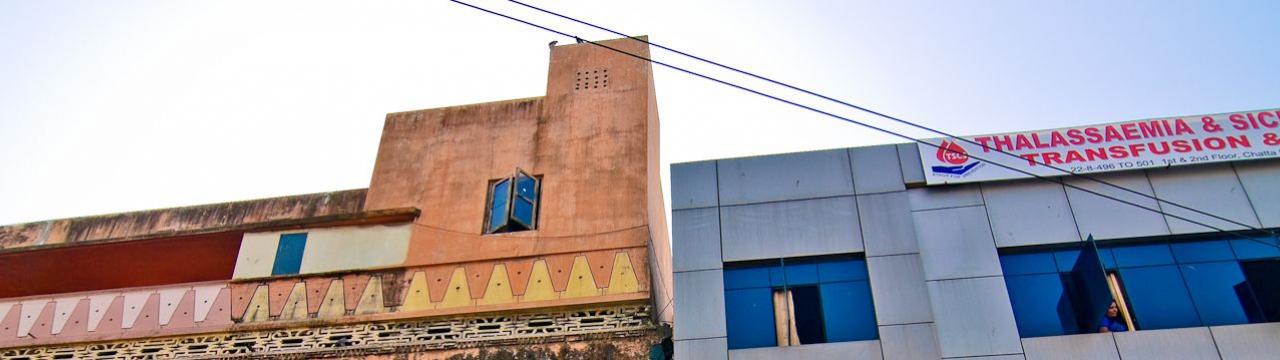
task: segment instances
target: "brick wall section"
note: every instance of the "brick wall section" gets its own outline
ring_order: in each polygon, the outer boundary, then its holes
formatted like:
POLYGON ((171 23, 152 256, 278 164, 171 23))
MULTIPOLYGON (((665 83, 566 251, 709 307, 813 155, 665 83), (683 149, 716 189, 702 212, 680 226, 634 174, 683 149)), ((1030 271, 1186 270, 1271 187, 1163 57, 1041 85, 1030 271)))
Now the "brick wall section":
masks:
POLYGON ((33 246, 146 236, 147 235, 225 227, 249 223, 306 218, 359 212, 363 210, 367 189, 349 190, 185 207, 132 212, 37 222, 0 227, 0 250, 14 249, 33 246))

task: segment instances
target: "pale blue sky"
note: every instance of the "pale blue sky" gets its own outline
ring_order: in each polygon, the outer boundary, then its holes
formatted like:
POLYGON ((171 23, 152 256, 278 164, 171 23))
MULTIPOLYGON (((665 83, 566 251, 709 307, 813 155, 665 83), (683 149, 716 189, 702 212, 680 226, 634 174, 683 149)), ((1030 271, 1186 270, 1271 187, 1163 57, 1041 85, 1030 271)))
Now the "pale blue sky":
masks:
MULTIPOLYGON (((0 1, 0 224, 363 187, 367 187, 385 113, 541 95, 545 90, 547 42, 571 40, 440 0, 351 2, 321 1, 0 1)), ((654 42, 727 63, 950 132, 975 134, 1070 126, 1146 118, 1280 107, 1280 2, 1272 1, 628 1, 528 1, 533 4, 630 33, 650 35, 654 42)), ((656 69, 664 163, 893 142, 897 140, 668 70, 656 69)), ((878 124, 888 123, 655 50, 656 58, 878 124)), ((474 4, 506 12, 594 40, 614 37, 494 0, 473 0, 474 4)))

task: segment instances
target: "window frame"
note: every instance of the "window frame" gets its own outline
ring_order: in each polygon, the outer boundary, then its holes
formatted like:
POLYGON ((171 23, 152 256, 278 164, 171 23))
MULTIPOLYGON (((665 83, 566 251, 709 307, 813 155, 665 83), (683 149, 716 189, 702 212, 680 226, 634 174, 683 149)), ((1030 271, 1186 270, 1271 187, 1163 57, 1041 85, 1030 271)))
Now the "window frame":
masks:
POLYGON ((540 215, 542 175, 532 175, 517 166, 511 176, 502 178, 488 180, 487 194, 485 204, 485 216, 482 225, 482 234, 487 235, 536 230, 540 215), (530 223, 526 224, 514 215, 517 198, 531 203, 530 223), (533 200, 519 194, 519 182, 523 176, 533 181, 533 200), (506 198, 502 209, 501 218, 495 218, 494 205, 499 196, 506 198), (498 188, 503 182, 507 182, 507 188, 504 194, 498 194, 498 188), (496 226, 495 220, 501 220, 500 226, 496 226), (519 228, 512 226, 516 224, 519 228))

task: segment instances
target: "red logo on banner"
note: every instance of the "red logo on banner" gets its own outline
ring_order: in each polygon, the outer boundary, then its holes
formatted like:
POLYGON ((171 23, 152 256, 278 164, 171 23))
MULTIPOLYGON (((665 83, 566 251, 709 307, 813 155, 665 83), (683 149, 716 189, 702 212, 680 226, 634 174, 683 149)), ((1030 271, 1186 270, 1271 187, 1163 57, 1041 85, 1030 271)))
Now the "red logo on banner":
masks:
POLYGON ((963 164, 969 160, 969 157, 965 149, 961 147, 955 142, 949 142, 944 139, 938 148, 936 155, 938 160, 947 163, 955 165, 963 164))

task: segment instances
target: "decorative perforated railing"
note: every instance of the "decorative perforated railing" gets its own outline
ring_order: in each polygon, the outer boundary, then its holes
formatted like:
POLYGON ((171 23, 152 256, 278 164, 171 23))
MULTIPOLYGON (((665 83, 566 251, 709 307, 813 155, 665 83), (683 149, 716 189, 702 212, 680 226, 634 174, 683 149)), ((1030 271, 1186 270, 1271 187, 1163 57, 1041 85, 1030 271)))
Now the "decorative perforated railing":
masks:
POLYGON ((471 348, 485 346, 555 343, 572 341, 643 336, 653 331, 649 305, 619 305, 541 313, 505 314, 451 318, 319 326, 278 330, 190 336, 35 348, 7 349, 0 350, 0 358, 19 360, 74 359, 255 358, 308 358, 320 356, 353 356, 373 354, 471 348))

